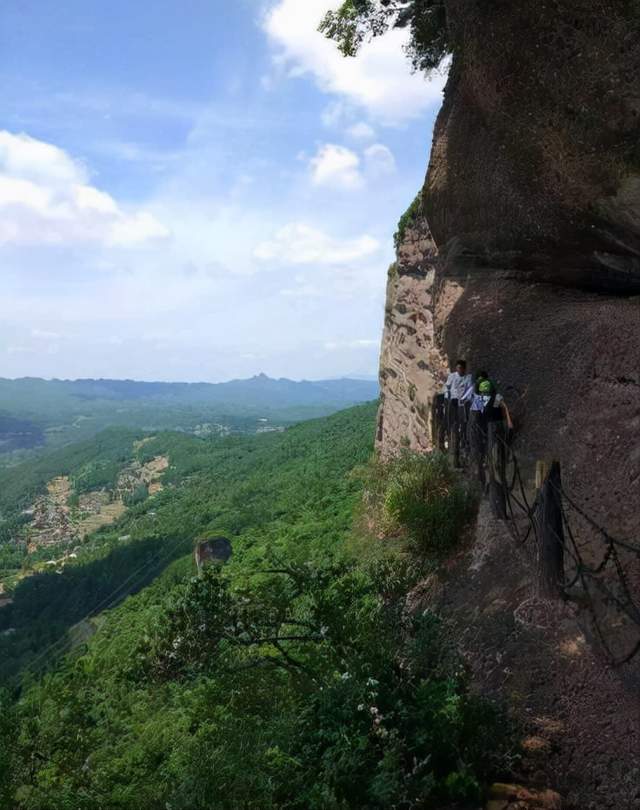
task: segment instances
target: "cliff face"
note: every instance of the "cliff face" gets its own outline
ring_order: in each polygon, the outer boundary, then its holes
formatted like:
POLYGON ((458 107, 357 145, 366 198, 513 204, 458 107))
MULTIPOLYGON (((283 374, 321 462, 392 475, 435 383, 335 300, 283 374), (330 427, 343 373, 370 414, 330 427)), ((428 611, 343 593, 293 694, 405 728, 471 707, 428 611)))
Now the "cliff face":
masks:
POLYGON ((420 451, 428 450, 430 446, 429 408, 444 370, 441 354, 435 342, 433 306, 437 256, 436 248, 425 220, 421 219, 408 227, 398 247, 397 261, 389 268, 380 372, 381 392, 381 405, 378 417, 377 443, 383 455, 393 454, 401 446, 420 451))
POLYGON ((640 297, 640 231, 640 2, 524 1, 449 0, 446 8, 458 47, 436 128, 421 210, 405 233, 389 283, 380 377, 382 394, 377 445, 384 456, 394 454, 403 446, 426 450, 430 447, 429 411, 447 368, 458 357, 466 357, 472 369, 486 368, 497 381, 513 411, 517 427, 517 447, 529 471, 536 458, 560 458, 568 487, 611 528, 629 536, 638 527, 636 508, 640 495, 640 297))
MULTIPOLYGON (((531 487, 536 460, 560 460, 564 487, 588 514, 615 537, 636 541, 640 527, 640 240, 640 0, 445 0, 455 51, 422 196, 422 206, 404 232, 389 279, 380 372, 381 392, 377 442, 381 456, 390 457, 406 446, 423 452, 431 448, 430 414, 434 398, 456 358, 466 358, 472 371, 486 368, 506 398, 515 422, 515 447, 527 489, 531 487)), ((534 766, 529 778, 546 781, 566 794, 569 808, 637 807, 638 793, 626 777, 632 771, 639 728, 608 709, 637 704, 640 654, 624 669, 624 682, 601 658, 592 613, 575 603, 548 605, 548 621, 532 620, 543 636, 520 646, 522 613, 535 604, 536 542, 515 544, 505 522, 487 520, 488 507, 482 503, 469 560, 461 553, 458 573, 448 567, 440 607, 450 616, 459 608, 460 634, 479 686, 486 691, 497 673, 496 693, 510 700, 526 694, 529 705, 514 708, 526 728, 533 717, 543 717, 563 731, 534 766)), ((602 536, 570 516, 587 560, 595 567, 603 557, 602 536)), ((597 619, 611 644, 625 623, 605 598, 597 619)), ((621 559, 630 595, 640 593, 640 563, 634 554, 621 559)), ((627 652, 638 639, 634 624, 620 648, 627 652)))
POLYGON ((640 3, 636 0, 495 0, 448 0, 445 4, 455 53, 443 105, 435 128, 433 150, 424 192, 426 215, 439 250, 448 250, 453 240, 479 268, 503 268, 532 271, 537 278, 617 291, 640 291, 640 3))

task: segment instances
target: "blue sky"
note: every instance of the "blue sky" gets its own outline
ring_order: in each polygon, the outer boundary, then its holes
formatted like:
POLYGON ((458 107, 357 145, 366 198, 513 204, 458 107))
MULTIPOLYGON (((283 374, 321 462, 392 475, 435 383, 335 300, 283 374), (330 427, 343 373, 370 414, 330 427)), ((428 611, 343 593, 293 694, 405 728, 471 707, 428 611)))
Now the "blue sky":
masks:
POLYGON ((376 372, 383 314, 386 269, 393 257, 392 236, 398 218, 422 184, 443 78, 411 75, 402 51, 403 33, 395 32, 366 46, 356 60, 345 60, 316 30, 322 12, 333 0, 156 0, 152 3, 86 0, 7 0, 0 11, 0 276, 0 376, 105 376, 144 379, 217 381, 262 372, 277 376, 317 378, 376 372))

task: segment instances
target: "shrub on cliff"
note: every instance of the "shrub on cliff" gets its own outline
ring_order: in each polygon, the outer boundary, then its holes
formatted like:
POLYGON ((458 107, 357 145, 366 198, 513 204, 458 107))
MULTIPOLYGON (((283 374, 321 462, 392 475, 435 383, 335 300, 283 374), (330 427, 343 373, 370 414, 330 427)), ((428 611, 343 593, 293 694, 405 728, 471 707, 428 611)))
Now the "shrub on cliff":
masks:
POLYGON ((422 205, 422 192, 420 191, 416 196, 409 207, 403 214, 399 220, 397 230, 394 235, 394 244, 397 250, 403 241, 406 233, 407 228, 413 224, 421 211, 422 205))
POLYGON ((384 517, 388 532, 406 533, 411 549, 424 557, 442 557, 455 547, 461 536, 470 513, 471 499, 460 478, 450 466, 446 457, 440 454, 419 454, 406 452, 387 465, 384 487, 384 517))

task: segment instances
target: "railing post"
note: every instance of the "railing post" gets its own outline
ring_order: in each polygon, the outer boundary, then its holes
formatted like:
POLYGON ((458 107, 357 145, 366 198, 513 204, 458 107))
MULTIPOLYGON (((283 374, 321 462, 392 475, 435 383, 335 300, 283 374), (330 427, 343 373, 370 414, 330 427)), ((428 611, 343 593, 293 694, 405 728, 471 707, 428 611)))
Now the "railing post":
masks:
POLYGON ((535 480, 536 491, 541 490, 546 479, 548 470, 547 468, 547 464, 544 460, 540 460, 536 462, 536 482, 535 480))
POLYGON ((431 411, 431 432, 433 448, 437 451, 444 452, 445 448, 445 425, 444 421, 445 407, 445 399, 443 394, 436 394, 432 400, 431 411))
POLYGON ((538 556, 538 590, 540 597, 556 599, 562 595, 562 583, 564 579, 564 538, 561 497, 561 470, 559 462, 553 461, 549 473, 542 486, 538 510, 538 523, 540 532, 538 556))
POLYGON ((489 475, 489 497, 493 515, 497 518, 503 520, 507 518, 506 481, 506 464, 505 441, 502 432, 502 423, 490 422, 487 427, 487 455, 489 475))

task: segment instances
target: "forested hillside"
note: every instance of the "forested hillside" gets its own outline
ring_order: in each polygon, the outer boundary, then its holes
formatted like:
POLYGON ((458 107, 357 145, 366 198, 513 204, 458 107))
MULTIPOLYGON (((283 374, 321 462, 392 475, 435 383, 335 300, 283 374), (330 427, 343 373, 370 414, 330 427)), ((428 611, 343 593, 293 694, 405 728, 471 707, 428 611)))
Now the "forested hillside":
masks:
POLYGON ((326 415, 346 407, 374 399, 378 392, 377 382, 357 379, 338 379, 319 381, 273 379, 261 374, 249 379, 216 384, 200 383, 173 383, 99 379, 67 380, 47 380, 36 378, 0 379, 0 463, 13 462, 34 449, 43 446, 55 447, 92 437, 107 427, 140 428, 148 431, 163 429, 183 430, 198 435, 223 435, 240 432, 252 433, 279 428, 300 420, 326 415))
POLYGON ((428 460, 398 467, 394 485, 386 484, 386 513, 421 528, 418 534, 383 543, 370 536, 373 513, 362 505, 365 479, 379 509, 383 475, 370 462, 375 411, 373 403, 294 427, 281 434, 201 439, 167 432, 136 448, 139 462, 165 455, 169 460, 161 491, 129 507, 116 524, 101 529, 86 540, 87 554, 57 573, 41 573, 25 579, 15 588, 13 605, 0 611, 4 685, 0 758, 1 807, 46 810, 96 808, 208 808, 348 808, 427 807, 431 802, 477 798, 482 783, 502 765, 504 733, 496 734, 502 720, 494 707, 468 693, 465 670, 441 621, 429 611, 407 610, 406 593, 460 533, 466 500, 445 467, 428 460), (196 538, 214 535, 229 537, 234 553, 225 567, 208 567, 197 577, 191 552, 196 538), (424 491, 423 475, 440 475, 439 513, 431 504, 409 517, 411 481, 424 491))

